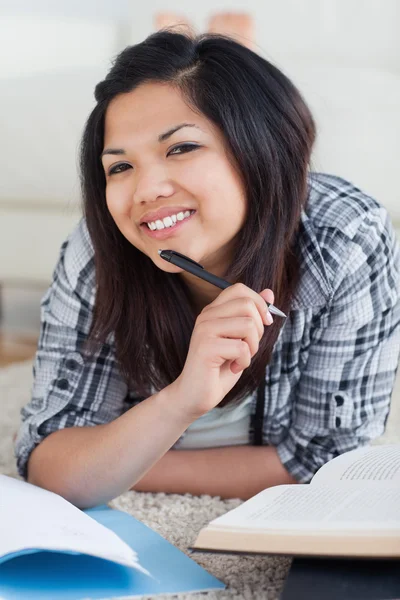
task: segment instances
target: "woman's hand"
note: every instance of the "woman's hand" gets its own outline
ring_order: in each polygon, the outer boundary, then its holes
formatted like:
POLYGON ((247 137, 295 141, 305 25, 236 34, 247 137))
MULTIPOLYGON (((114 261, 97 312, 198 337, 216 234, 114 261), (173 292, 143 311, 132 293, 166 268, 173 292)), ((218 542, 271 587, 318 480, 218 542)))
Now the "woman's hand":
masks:
POLYGON ((215 300, 204 308, 196 320, 190 343, 188 354, 182 373, 171 385, 172 396, 180 402, 189 420, 193 421, 220 403, 238 381, 244 369, 250 365, 252 358, 258 350, 260 341, 264 332, 264 326, 273 323, 265 301, 274 303, 274 296, 272 290, 264 290, 259 294, 240 282, 223 290, 215 300))

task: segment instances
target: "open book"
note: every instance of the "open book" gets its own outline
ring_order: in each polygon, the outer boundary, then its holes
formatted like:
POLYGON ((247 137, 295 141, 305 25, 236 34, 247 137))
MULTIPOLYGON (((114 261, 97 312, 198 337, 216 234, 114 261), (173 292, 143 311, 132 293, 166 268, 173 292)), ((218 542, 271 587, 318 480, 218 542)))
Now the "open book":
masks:
POLYGON ((282 485, 268 488, 224 515, 214 520, 201 530, 192 549, 227 552, 299 555, 377 557, 400 557, 400 443, 362 448, 340 455, 320 468, 309 484, 282 485))

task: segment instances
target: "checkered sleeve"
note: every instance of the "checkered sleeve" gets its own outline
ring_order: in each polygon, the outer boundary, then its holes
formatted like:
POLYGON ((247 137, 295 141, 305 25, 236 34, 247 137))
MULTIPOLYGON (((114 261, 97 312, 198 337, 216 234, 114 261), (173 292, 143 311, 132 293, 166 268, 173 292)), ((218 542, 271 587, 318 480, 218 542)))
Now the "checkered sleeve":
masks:
POLYGON ((86 341, 92 316, 92 286, 88 284, 93 274, 93 260, 81 265, 78 258, 79 254, 69 247, 74 244, 79 231, 62 245, 51 285, 41 302, 41 330, 33 368, 34 382, 30 401, 21 411, 22 419, 15 446, 18 470, 22 477, 27 478, 27 463, 32 450, 48 435, 63 428, 77 426, 93 426, 111 421, 122 413, 127 387, 118 370, 112 346, 108 344, 102 344, 98 351, 89 355, 82 352, 82 345, 86 341), (66 269, 66 256, 69 251, 72 259, 66 269), (74 278, 71 284, 71 272, 74 278))
POLYGON ((365 214, 355 234, 348 237, 338 229, 332 228, 329 235, 334 236, 329 246, 335 254, 337 269, 333 279, 331 302, 315 318, 307 362, 298 382, 293 408, 291 426, 286 437, 277 447, 278 454, 285 468, 301 483, 307 483, 321 466, 338 455, 364 445, 384 432, 399 359, 400 345, 400 258, 399 245, 385 208, 380 207, 365 214))

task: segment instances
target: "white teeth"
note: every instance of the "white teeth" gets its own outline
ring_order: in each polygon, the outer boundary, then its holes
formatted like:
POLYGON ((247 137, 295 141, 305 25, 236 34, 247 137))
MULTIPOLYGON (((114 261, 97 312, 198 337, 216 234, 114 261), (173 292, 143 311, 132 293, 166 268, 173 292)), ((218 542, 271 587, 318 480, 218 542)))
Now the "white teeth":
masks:
POLYGON ((172 227, 177 221, 181 221, 190 216, 194 211, 188 210, 184 212, 180 212, 175 215, 171 215, 167 217, 162 220, 157 220, 154 222, 147 222, 148 227, 152 230, 163 230, 161 229, 172 227))
POLYGON ((171 218, 172 217, 167 217, 163 219, 164 226, 167 227, 171 227, 174 223, 171 218))

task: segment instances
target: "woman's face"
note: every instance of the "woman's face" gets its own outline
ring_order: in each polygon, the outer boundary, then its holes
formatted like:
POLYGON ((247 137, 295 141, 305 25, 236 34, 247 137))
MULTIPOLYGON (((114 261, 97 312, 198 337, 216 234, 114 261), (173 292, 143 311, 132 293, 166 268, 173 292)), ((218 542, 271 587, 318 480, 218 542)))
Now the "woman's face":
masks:
MULTIPOLYGON (((206 117, 193 111, 184 101, 178 90, 166 84, 146 83, 131 92, 117 96, 109 105, 105 119, 104 149, 102 160, 106 178, 106 196, 108 208, 118 228, 128 241, 149 257, 162 270, 172 273, 182 273, 181 269, 162 259, 158 253, 158 249, 172 249, 186 255, 217 275, 222 275, 230 263, 235 237, 243 225, 246 217, 246 200, 240 177, 228 155, 222 134, 206 117), (151 227, 165 227, 154 231, 147 226, 147 220, 152 223, 151 227), (161 226, 162 219, 171 216, 165 223, 171 227, 161 226)), ((184 276, 191 284, 195 278, 184 272, 184 276)))

